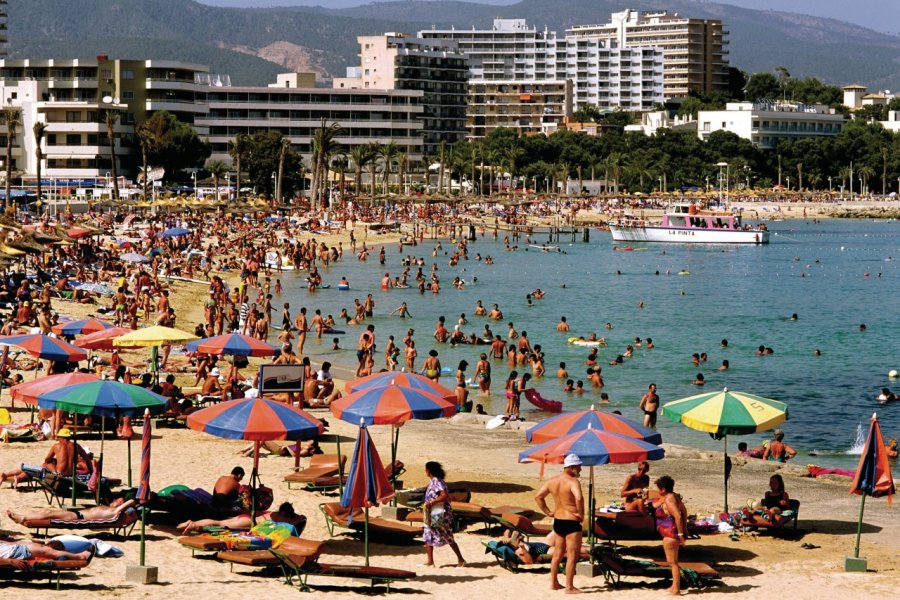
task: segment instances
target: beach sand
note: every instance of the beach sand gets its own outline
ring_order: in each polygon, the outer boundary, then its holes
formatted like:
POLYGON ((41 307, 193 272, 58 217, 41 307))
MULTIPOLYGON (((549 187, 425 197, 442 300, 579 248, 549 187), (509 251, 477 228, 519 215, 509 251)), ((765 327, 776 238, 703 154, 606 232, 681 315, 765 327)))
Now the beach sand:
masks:
MULTIPOLYGON (((839 477, 805 478, 805 465, 786 465, 736 459, 729 492, 731 510, 764 494, 770 474, 778 469, 784 476, 788 493, 802 502, 798 529, 780 533, 741 534, 736 542, 721 534, 688 540, 682 560, 710 562, 722 574, 722 586, 686 592, 691 595, 729 594, 742 598, 837 598, 891 597, 900 583, 900 527, 886 499, 868 499, 860 554, 868 558, 869 574, 844 573, 843 560, 852 553, 860 498, 849 494, 849 479, 839 477), (820 548, 802 549, 804 542, 820 548)), ((470 488, 473 501, 487 506, 514 505, 535 508, 533 496, 541 484, 538 465, 516 463, 517 453, 525 448, 524 432, 505 427, 488 432, 470 416, 460 415, 446 422, 409 422, 400 429, 399 456, 409 470, 402 478, 406 487, 425 485, 424 462, 437 459, 447 468, 449 486, 470 488)), ((147 564, 159 566, 160 585, 141 586, 125 582, 125 566, 138 563, 137 530, 128 541, 111 540, 127 553, 120 559, 97 559, 77 576, 63 575, 63 592, 44 587, 40 594, 82 598, 89 593, 131 599, 225 595, 232 597, 296 598, 297 590, 285 586, 279 577, 254 577, 250 568, 237 566, 232 574, 227 565, 191 556, 191 551, 177 544, 173 527, 153 526, 148 529, 147 564)), ((550 587, 547 567, 514 575, 500 568, 480 543, 489 539, 477 524, 456 538, 469 565, 456 570, 451 550, 442 547, 435 552, 437 567, 421 567, 425 552, 420 542, 406 547, 371 543, 372 565, 413 570, 419 575, 414 581, 391 586, 397 593, 428 594, 438 598, 546 598, 550 587)), ((253 461, 235 453, 247 444, 184 429, 156 428, 154 434, 151 482, 153 490, 177 483, 210 489, 218 476, 241 464, 249 473, 253 461)), ((668 458, 651 464, 651 480, 665 473, 673 476, 690 512, 708 515, 722 510, 722 454, 666 445, 668 458)), ((260 479, 275 491, 275 504, 287 501, 310 519, 302 537, 317 540, 329 539, 318 504, 338 498, 289 489, 281 480, 293 467, 293 458, 270 456, 260 460, 260 479)), ((0 490, 0 531, 25 538, 29 532, 7 519, 6 510, 46 506, 43 494, 12 491, 6 483, 0 490)), ((182 328, 190 331, 202 315, 203 285, 175 283, 172 299, 182 328)), ((598 506, 614 500, 626 475, 634 470, 634 465, 610 465, 594 468, 598 506)), ((6 444, 0 447, 0 468, 11 469, 22 463, 39 464, 52 442, 6 444)), ((362 542, 342 534, 328 541, 321 561, 362 565, 362 542)), ((310 583, 334 598, 356 597, 368 587, 364 581, 310 577, 310 583)), ((357 429, 320 410, 313 412, 331 424, 322 449, 334 452, 333 434, 340 435, 343 452, 351 450, 357 429)), ((126 442, 108 439, 105 445, 105 474, 127 479, 126 442)), ((626 598, 657 598, 666 586, 640 578, 626 578, 617 594, 626 598)), ((660 542, 623 542, 624 552, 629 556, 663 560, 660 542)), ((370 429, 384 463, 390 460, 390 427, 374 426, 370 429)), ((587 591, 610 592, 602 578, 576 577, 576 585, 587 591)), ((75 318, 85 317, 93 308, 69 303, 54 303, 57 310, 75 318)), ((26 597, 34 583, 3 582, 9 598, 26 597)), ((137 485, 140 445, 140 427, 132 444, 133 482, 137 485)), ((396 243, 396 236, 370 236, 369 243, 396 243)), ((12 416, 16 422, 27 422, 30 413, 17 407, 12 416)), ((148 357, 149 351, 129 352, 127 361, 148 357)), ((83 442, 98 453, 99 439, 83 442)), ((545 476, 557 474, 561 467, 549 465, 545 476)), ((582 472, 586 492, 588 469, 582 472)), ((2 406, 10 405, 5 391, 2 406)))

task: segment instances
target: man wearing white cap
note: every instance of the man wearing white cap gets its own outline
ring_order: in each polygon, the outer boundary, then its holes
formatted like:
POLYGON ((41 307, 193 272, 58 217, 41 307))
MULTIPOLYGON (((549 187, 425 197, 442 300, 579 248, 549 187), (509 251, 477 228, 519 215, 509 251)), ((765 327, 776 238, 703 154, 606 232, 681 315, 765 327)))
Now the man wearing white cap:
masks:
POLYGON ((570 454, 565 457, 563 473, 548 480, 535 497, 536 502, 541 511, 547 515, 553 517, 553 531, 557 534, 554 539, 554 550, 550 569, 552 590, 564 589, 559 583, 557 575, 562 557, 566 555, 566 584, 565 588, 567 593, 581 593, 574 585, 575 568, 580 553, 584 518, 584 500, 578 476, 581 470, 582 461, 576 454, 570 454), (551 511, 546 502, 547 495, 553 495, 555 509, 551 511))

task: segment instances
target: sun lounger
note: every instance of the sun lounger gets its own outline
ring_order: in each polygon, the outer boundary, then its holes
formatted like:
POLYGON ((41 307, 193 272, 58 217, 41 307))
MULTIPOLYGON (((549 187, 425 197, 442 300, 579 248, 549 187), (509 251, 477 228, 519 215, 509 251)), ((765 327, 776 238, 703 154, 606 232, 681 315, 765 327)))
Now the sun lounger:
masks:
MULTIPOLYGON (((52 505, 55 501, 59 507, 63 506, 67 500, 71 502, 71 493, 72 477, 64 476, 57 473, 40 469, 27 468, 23 464, 23 470, 29 475, 31 480, 45 495, 48 505, 52 505)), ((96 499, 96 491, 88 489, 87 476, 77 476, 75 482, 76 498, 96 499)), ((100 481, 101 488, 100 493, 100 502, 105 502, 109 497, 112 488, 121 485, 121 480, 103 477, 100 481)))
POLYGON ((504 513, 498 516, 494 515, 493 520, 504 528, 521 534, 527 537, 534 536, 545 536, 551 532, 553 527, 549 524, 535 524, 528 518, 523 515, 510 513, 504 513))
POLYGON ((654 517, 646 511, 623 511, 619 512, 596 512, 593 527, 594 533, 599 539, 608 540, 615 544, 620 540, 655 540, 661 537, 656 528, 656 523, 654 517))
MULTIPOLYGON (((305 491, 318 492, 327 492, 339 488, 341 484, 345 484, 347 478, 345 473, 342 480, 339 481, 339 475, 335 474, 330 476, 316 478, 316 479, 307 483, 303 488, 305 491)), ((385 466, 385 472, 389 480, 397 477, 405 471, 405 465, 400 461, 396 461, 391 465, 385 466)))
POLYGON ((9 575, 21 575, 34 578, 47 576, 49 582, 53 583, 55 575, 56 590, 60 590, 61 584, 61 573, 64 571, 77 571, 85 568, 89 565, 89 561, 79 560, 46 560, 42 559, 38 560, 27 561, 28 565, 28 570, 20 570, 7 566, 0 566, 0 579, 10 579, 9 575))
MULTIPOLYGON (((422 534, 422 528, 378 517, 370 516, 368 520, 369 539, 379 539, 385 543, 408 543, 414 538, 422 534)), ((358 533, 362 532, 365 526, 365 517, 362 509, 351 509, 342 507, 339 502, 322 503, 318 506, 324 516, 330 536, 334 536, 335 529, 339 527, 352 530, 358 533)))
POLYGON ((284 479, 290 490, 293 483, 307 484, 326 477, 336 477, 340 471, 346 464, 347 455, 341 455, 339 460, 337 455, 328 455, 323 454, 312 456, 307 468, 286 475, 284 479))
MULTIPOLYGON (((516 553, 511 545, 495 540, 481 543, 487 548, 485 552, 493 555, 501 567, 513 573, 517 573, 521 568, 536 565, 543 565, 551 562, 552 557, 548 555, 543 555, 536 557, 533 564, 526 564, 516 553)), ((579 561, 589 560, 589 554, 586 548, 582 546, 582 550, 579 557, 579 561)), ((561 563, 565 565, 565 557, 561 563)))
MULTIPOLYGON (((475 503, 450 501, 451 509, 454 522, 454 530, 460 530, 463 525, 470 523, 482 523, 484 526, 484 532, 487 533, 494 522, 493 517, 502 515, 503 513, 475 503)), ((410 523, 422 523, 424 519, 424 513, 421 511, 412 511, 406 515, 404 520, 410 523)), ((513 507, 504 507, 502 508, 515 510, 513 507)))
POLYGON ((390 583, 401 581, 407 581, 416 577, 416 573, 409 571, 369 566, 343 565, 322 563, 318 562, 318 553, 311 555, 295 554, 289 551, 278 548, 270 551, 281 563, 286 582, 293 586, 293 580, 295 576, 300 590, 306 592, 312 591, 307 581, 309 576, 348 578, 369 580, 372 586, 381 585, 390 593, 390 583))
MULTIPOLYGON (((665 561, 655 561, 637 560, 623 557, 610 547, 605 545, 594 546, 594 556, 607 584, 617 588, 622 576, 631 576, 662 579, 671 579, 671 569, 665 561)), ((708 564, 692 562, 679 562, 682 576, 682 587, 701 587, 709 584, 720 577, 718 572, 708 564)))
MULTIPOLYGON (((231 572, 235 564, 251 567, 276 567, 281 565, 281 561, 271 553, 270 549, 260 550, 248 550, 232 549, 217 552, 216 559, 230 564, 231 572)), ((310 540, 292 536, 286 539, 279 545, 278 549, 295 557, 318 557, 321 552, 325 542, 310 540)))
POLYGON ((789 499, 790 509, 783 511, 780 518, 777 522, 765 519, 759 514, 752 514, 748 517, 743 517, 740 521, 740 526, 753 529, 764 529, 772 531, 776 531, 780 529, 785 529, 788 524, 793 523, 793 529, 797 528, 799 510, 800 506, 799 500, 793 499, 789 499))
POLYGON ((81 519, 72 521, 55 519, 36 519, 26 520, 22 525, 35 530, 35 537, 40 536, 43 529, 43 537, 47 536, 50 529, 79 530, 83 529, 95 531, 102 530, 109 530, 114 535, 125 539, 129 537, 139 519, 137 511, 133 508, 128 508, 115 519, 81 519))

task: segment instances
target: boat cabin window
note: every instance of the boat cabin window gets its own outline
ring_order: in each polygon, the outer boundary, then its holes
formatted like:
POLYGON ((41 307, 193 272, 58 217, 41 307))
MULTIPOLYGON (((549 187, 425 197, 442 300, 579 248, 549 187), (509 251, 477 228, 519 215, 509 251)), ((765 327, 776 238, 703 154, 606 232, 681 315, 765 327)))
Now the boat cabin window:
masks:
POLYGON ((676 227, 685 227, 686 223, 685 222, 685 217, 677 216, 670 216, 668 220, 669 226, 676 227))

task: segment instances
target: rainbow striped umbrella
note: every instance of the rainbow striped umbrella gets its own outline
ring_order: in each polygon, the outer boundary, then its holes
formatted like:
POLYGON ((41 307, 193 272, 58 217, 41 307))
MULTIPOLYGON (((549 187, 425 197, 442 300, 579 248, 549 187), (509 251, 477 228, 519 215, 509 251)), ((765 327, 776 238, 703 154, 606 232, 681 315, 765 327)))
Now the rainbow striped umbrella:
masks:
POLYGON ((701 394, 670 402, 662 406, 662 414, 673 421, 681 423, 690 428, 718 435, 745 435, 769 430, 788 420, 788 408, 785 403, 742 392, 725 390, 701 394))
POLYGON ((186 349, 190 352, 197 352, 218 355, 251 356, 258 357, 279 355, 280 350, 274 346, 267 343, 248 336, 236 333, 231 333, 223 335, 207 338, 186 344, 186 349))
POLYGON ((81 349, 59 339, 39 334, 0 336, 0 345, 15 346, 35 357, 52 361, 75 362, 87 359, 87 354, 81 349))
POLYGON ((166 398, 147 389, 134 385, 108 380, 99 380, 59 388, 39 395, 37 399, 40 407, 46 409, 57 409, 68 412, 115 418, 139 414, 146 409, 154 413, 163 412, 167 403, 166 398))
POLYGON ((662 414, 673 421, 681 423, 690 428, 710 433, 714 437, 724 439, 724 504, 726 513, 728 509, 728 479, 730 472, 730 460, 727 454, 727 435, 743 435, 767 431, 785 422, 788 418, 788 408, 785 403, 742 392, 733 392, 725 388, 721 391, 701 394, 670 402, 662 406, 662 414))
POLYGON ((348 382, 345 387, 346 391, 350 393, 373 388, 388 386, 399 386, 429 392, 450 400, 455 403, 456 397, 454 392, 442 385, 421 375, 404 372, 385 372, 374 374, 348 382))
POLYGON ((643 440, 651 444, 658 445, 662 443, 662 437, 659 433, 623 416, 596 410, 593 406, 588 410, 578 411, 566 413, 547 419, 530 428, 526 432, 526 440, 531 443, 543 443, 573 433, 584 430, 590 427, 595 430, 605 431, 643 440))
MULTIPOLYGON (((251 476, 251 487, 255 490, 258 486, 258 469, 260 445, 262 441, 277 440, 305 440, 317 437, 323 433, 324 429, 323 423, 305 411, 282 403, 262 398, 238 399, 225 402, 206 408, 188 415, 187 424, 189 428, 223 438, 255 441, 253 470, 251 476)), ((255 524, 255 492, 251 509, 251 518, 255 524)))
POLYGON ((100 331, 111 329, 115 327, 112 323, 99 319, 91 318, 88 319, 63 323, 56 325, 52 328, 53 332, 59 335, 67 335, 72 336, 82 334, 88 334, 100 331))
POLYGON ((352 456, 346 484, 342 492, 340 503, 344 508, 363 508, 365 516, 364 538, 365 556, 365 565, 369 566, 368 519, 368 509, 394 497, 394 491, 366 426, 361 422, 358 436, 352 456))

